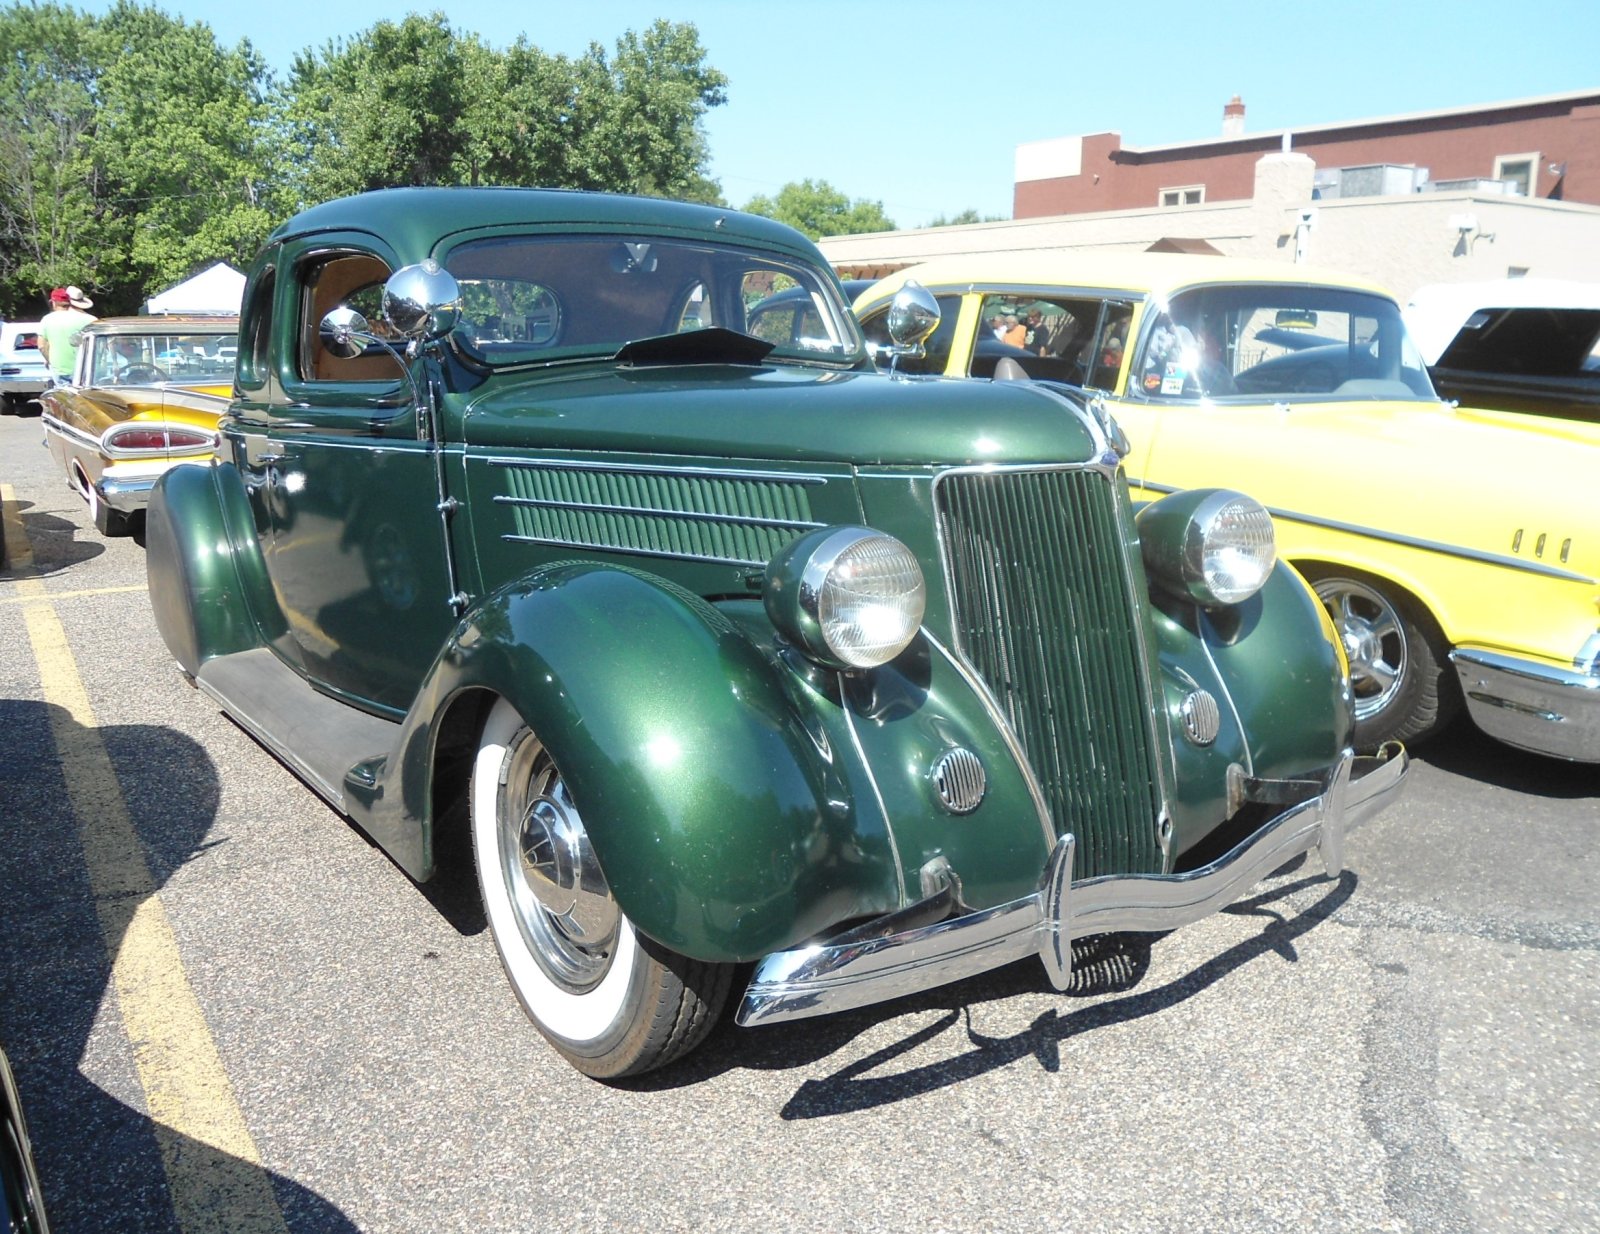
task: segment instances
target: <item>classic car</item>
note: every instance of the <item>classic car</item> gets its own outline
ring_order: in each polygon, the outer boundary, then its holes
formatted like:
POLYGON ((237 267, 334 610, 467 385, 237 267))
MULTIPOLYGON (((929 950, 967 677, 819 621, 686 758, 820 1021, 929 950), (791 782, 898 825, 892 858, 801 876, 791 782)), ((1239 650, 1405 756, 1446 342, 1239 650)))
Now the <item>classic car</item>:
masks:
MULTIPOLYGON (((1122 929, 1165 930, 1210 912, 1294 855, 1314 849, 1337 871, 1344 828, 1389 803, 1405 777, 1404 750, 1354 756, 1348 678, 1332 623, 1298 574, 1275 563, 1270 519, 1248 496, 1221 490, 1178 495, 1134 515, 1107 427, 1069 394, 878 374, 821 253, 787 226, 721 209, 620 196, 533 190, 413 189, 380 191, 311 208, 278 228, 248 273, 234 398, 212 466, 172 468, 153 492, 146 543, 151 599, 164 642, 195 683, 420 881, 433 876, 448 832, 470 841, 488 925, 516 994, 541 1032, 582 1072, 608 1079, 670 1063, 710 1031, 738 964, 755 963, 736 1019, 765 1025, 878 1002, 1036 954, 1065 989, 1074 937, 1122 929), (759 339, 745 329, 764 299, 802 287, 817 316, 803 338, 759 339)), ((932 301, 908 292, 894 334, 909 355, 935 321, 932 301)))
POLYGON ((1394 300, 1376 285, 1300 265, 1166 254, 1082 255, 953 259, 912 267, 875 284, 854 305, 869 339, 884 338, 892 299, 909 280, 923 285, 941 304, 944 335, 914 367, 947 375, 1069 383, 1085 391, 1124 432, 1132 447, 1126 465, 1135 500, 1151 500, 1197 485, 1246 489, 1272 512, 1280 554, 1310 579, 1338 627, 1352 669, 1358 750, 1396 739, 1417 742, 1442 729, 1462 704, 1481 730, 1511 745, 1569 760, 1600 761, 1600 548, 1592 479, 1600 470, 1600 430, 1593 425, 1454 408, 1438 398, 1394 300), (994 312, 1027 313, 1037 309, 1046 328, 1041 355, 997 359, 974 345, 994 312))
POLYGON ((43 397, 45 442, 63 469, 70 486, 88 502, 95 526, 105 536, 136 533, 156 477, 173 465, 209 458, 219 441, 215 424, 227 408, 236 353, 237 317, 141 317, 99 319, 83 329, 72 384, 53 386, 43 397))
POLYGON ((31 404, 36 404, 41 393, 50 383, 50 370, 39 349, 39 322, 0 322, 0 409, 8 414, 20 412, 31 404))
POLYGON ((49 1226, 44 1210, 40 1184, 19 1092, 6 1053, 0 1049, 0 1213, 7 1221, 6 1234, 49 1234, 49 1226))
POLYGON ((1425 286, 1415 291, 1403 314, 1439 395, 1470 407, 1600 421, 1600 284, 1551 279, 1526 278, 1425 286))

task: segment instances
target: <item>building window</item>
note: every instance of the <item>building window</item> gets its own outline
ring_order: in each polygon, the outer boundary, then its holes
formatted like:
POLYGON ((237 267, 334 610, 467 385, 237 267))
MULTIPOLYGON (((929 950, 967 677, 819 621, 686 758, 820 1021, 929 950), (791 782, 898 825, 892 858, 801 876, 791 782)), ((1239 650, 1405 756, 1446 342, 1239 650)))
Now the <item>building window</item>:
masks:
POLYGON ((1160 189, 1158 199, 1159 205, 1163 208, 1202 204, 1204 200, 1204 185, 1194 185, 1160 189))
POLYGON ((1535 152, 1522 154, 1497 156, 1494 161, 1493 175, 1495 179, 1508 181, 1515 186, 1515 191, 1525 197, 1535 196, 1536 180, 1536 171, 1539 155, 1535 152))

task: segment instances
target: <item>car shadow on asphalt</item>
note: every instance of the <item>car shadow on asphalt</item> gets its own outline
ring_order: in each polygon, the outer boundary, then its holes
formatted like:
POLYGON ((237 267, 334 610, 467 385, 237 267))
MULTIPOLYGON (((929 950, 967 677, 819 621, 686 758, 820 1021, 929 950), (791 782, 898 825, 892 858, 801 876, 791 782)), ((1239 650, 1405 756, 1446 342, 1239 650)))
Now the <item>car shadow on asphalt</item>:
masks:
MULTIPOLYGON (((24 534, 21 542, 31 546, 34 563, 27 573, 28 577, 50 578, 67 572, 84 562, 103 554, 107 550, 104 543, 76 538, 83 529, 79 524, 54 514, 38 511, 32 502, 18 501, 13 504, 21 521, 24 534)), ((5 522, 0 518, 0 565, 8 565, 5 522)))
MULTIPOLYGON (((1115 934, 1076 940, 1072 984, 1059 998, 1097 1000, 1082 1008, 1048 1010, 1020 1032, 999 1038, 978 1032, 971 1015, 973 1006, 1026 994, 1055 994, 1039 961, 1030 959, 933 991, 867 1009, 780 1026, 740 1029, 728 1018, 696 1053, 672 1068, 624 1083, 629 1089, 656 1090, 695 1084, 733 1069, 786 1070, 814 1063, 847 1047, 854 1038, 892 1016, 938 1011, 938 1019, 920 1024, 900 1041, 853 1060, 825 1079, 804 1081, 779 1113, 786 1120, 826 1117, 891 1104, 948 1087, 1029 1058, 1051 1073, 1059 1069, 1061 1044, 1068 1039, 1163 1012, 1181 1003, 1265 954, 1297 962, 1296 940, 1333 915, 1355 893, 1358 876, 1348 870, 1335 880, 1318 874, 1272 885, 1221 910, 1231 915, 1262 918, 1266 924, 1259 934, 1231 947, 1185 975, 1153 989, 1141 989, 1161 934, 1115 934), (968 1048, 955 1056, 886 1071, 924 1045, 954 1030, 965 1033, 968 1048), (1298 911, 1286 901, 1321 890, 1318 899, 1298 911)), ((1297 873, 1306 863, 1303 856, 1277 872, 1280 876, 1297 873)))
MULTIPOLYGON (((0 1030, 23 1095, 52 1228, 60 1234, 81 1230, 179 1231, 180 1223, 163 1162, 181 1161, 185 1180, 199 1182, 207 1228, 237 1228, 236 1197, 253 1193, 263 1173, 290 1232, 341 1234, 357 1227, 326 1199, 291 1180, 156 1122, 129 1102, 144 1103, 128 1046, 113 1034, 117 1003, 102 927, 57 752, 52 720, 68 740, 87 735, 63 709, 42 702, 0 698, 0 732, 6 733, 7 757, 0 761, 0 821, 5 833, 0 859, 0 1030)), ((184 734, 163 726, 130 725, 99 728, 156 889, 204 851, 220 797, 216 772, 204 749, 184 734)))
POLYGON ((1448 727, 1424 743, 1407 749, 1415 760, 1483 784, 1547 799, 1576 799, 1600 795, 1600 768, 1591 763, 1570 762, 1511 747, 1484 734, 1464 716, 1458 716, 1448 727))

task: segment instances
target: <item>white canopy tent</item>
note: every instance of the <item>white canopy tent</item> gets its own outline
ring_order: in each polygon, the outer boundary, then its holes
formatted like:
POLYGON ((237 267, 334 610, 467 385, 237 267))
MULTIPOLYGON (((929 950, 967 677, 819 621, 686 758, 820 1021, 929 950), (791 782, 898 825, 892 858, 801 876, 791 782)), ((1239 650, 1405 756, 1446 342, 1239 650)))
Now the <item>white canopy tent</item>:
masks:
POLYGON ((144 306, 144 312, 150 314, 239 314, 246 276, 226 263, 219 262, 184 281, 150 298, 144 306))

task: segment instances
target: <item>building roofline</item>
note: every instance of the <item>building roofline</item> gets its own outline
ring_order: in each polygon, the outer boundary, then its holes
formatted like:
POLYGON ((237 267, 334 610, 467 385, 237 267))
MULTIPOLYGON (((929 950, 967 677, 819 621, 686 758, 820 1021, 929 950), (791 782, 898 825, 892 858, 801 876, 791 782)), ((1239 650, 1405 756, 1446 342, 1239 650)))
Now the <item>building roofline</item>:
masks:
POLYGON ((1296 137, 1354 129, 1384 126, 1511 110, 1591 99, 1600 102, 1600 87, 1468 106, 1437 109, 1353 120, 1298 126, 1151 146, 1120 146, 1119 153, 1134 155, 1163 154, 1192 149, 1232 145, 1248 145, 1281 140, 1286 135, 1296 137))

